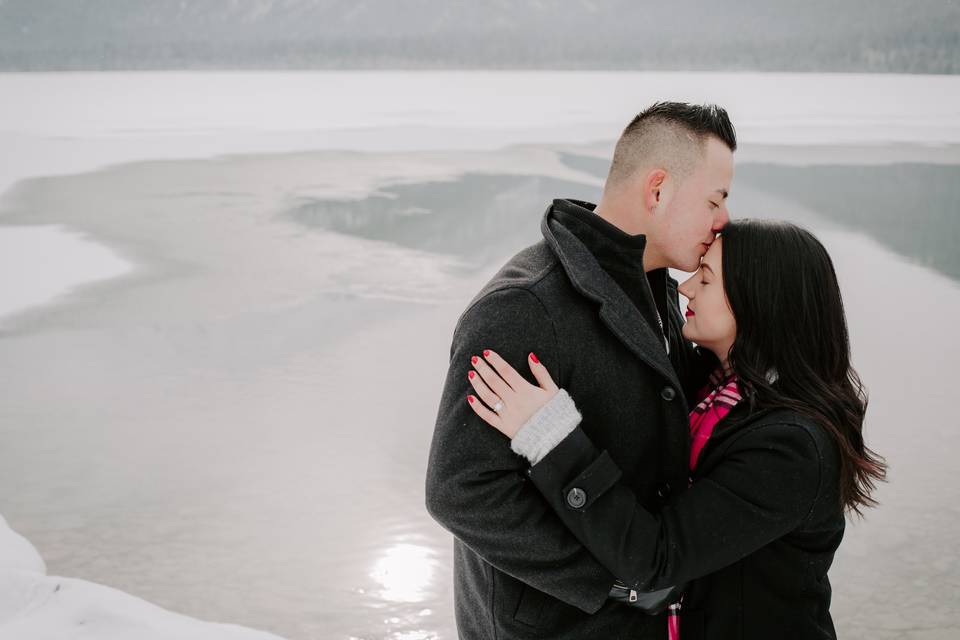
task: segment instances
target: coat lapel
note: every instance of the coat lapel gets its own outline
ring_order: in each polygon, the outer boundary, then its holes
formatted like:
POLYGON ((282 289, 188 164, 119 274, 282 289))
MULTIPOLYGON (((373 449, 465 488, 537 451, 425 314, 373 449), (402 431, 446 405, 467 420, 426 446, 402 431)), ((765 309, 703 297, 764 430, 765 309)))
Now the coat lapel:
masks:
POLYGON ((560 224, 551 224, 550 207, 542 219, 541 230, 548 244, 557 256, 573 286, 579 293, 601 305, 599 314, 602 321, 627 348, 648 365, 673 383, 678 390, 682 388, 663 345, 662 338, 643 317, 626 294, 604 270, 587 248, 576 236, 560 224))

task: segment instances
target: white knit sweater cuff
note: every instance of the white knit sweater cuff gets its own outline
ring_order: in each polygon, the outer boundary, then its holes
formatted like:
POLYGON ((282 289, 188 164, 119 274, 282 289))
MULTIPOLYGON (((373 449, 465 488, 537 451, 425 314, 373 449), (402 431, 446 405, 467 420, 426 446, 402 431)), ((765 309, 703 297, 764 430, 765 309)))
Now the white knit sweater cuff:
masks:
POLYGON ((512 441, 511 447, 514 452, 528 459, 532 464, 536 464, 543 458, 578 426, 582 418, 572 399, 565 390, 561 389, 523 425, 512 441))

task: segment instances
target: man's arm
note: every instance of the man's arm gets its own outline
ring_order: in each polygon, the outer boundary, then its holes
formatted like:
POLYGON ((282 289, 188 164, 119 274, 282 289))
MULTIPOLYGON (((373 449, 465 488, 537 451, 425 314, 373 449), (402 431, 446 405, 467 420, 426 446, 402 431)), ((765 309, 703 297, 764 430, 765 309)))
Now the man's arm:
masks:
POLYGON ((471 356, 480 356, 485 348, 494 349, 532 383, 536 383, 527 364, 527 354, 534 351, 558 381, 560 355, 552 322, 538 298, 528 290, 513 287, 486 295, 463 314, 454 333, 450 365, 444 386, 429 459, 426 481, 426 507, 433 518, 494 567, 556 598, 591 614, 597 611, 606 600, 615 577, 601 565, 564 525, 526 476, 527 463, 511 451, 508 439, 484 423, 469 407, 466 398, 473 391, 467 379, 471 356))

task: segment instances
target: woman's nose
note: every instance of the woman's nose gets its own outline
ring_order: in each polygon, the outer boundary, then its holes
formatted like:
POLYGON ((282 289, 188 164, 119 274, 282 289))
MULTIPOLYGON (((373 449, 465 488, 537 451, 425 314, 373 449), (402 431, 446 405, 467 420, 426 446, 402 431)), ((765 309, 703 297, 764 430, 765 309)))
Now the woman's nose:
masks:
POLYGON ((689 278, 679 285, 678 288, 679 293, 689 299, 693 298, 692 290, 692 286, 689 284, 695 279, 695 275, 689 278))

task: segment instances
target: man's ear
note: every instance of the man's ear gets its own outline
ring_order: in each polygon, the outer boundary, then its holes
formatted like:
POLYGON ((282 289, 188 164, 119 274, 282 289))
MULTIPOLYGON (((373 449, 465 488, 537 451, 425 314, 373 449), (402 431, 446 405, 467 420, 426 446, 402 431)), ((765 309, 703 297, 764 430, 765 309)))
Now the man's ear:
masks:
POLYGON ((646 207, 649 211, 656 213, 658 205, 662 203, 664 185, 667 175, 666 171, 662 169, 656 169, 649 172, 645 179, 643 187, 644 198, 646 207))

